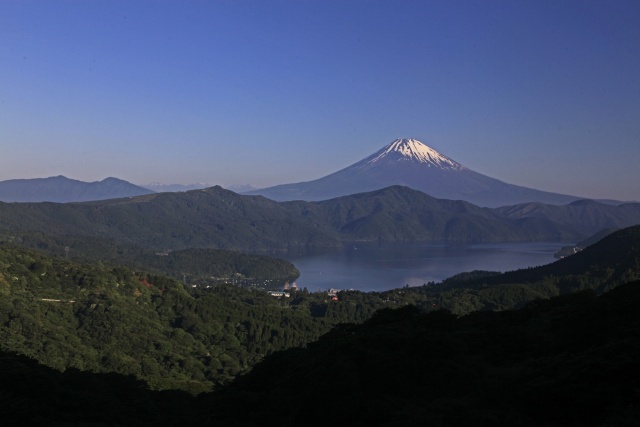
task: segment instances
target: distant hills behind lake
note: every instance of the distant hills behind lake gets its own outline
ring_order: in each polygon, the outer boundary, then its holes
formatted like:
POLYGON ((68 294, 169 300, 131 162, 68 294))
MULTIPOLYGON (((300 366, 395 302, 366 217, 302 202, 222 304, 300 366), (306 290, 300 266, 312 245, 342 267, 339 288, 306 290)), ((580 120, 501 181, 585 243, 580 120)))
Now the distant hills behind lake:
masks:
POLYGON ((127 198, 68 204, 42 203, 0 203, 0 234, 21 238, 37 235, 55 237, 60 245, 70 239, 83 240, 90 238, 156 249, 216 248, 246 250, 285 250, 292 247, 315 246, 337 246, 350 241, 482 243, 491 242, 579 241, 607 227, 624 227, 640 223, 640 203, 631 203, 614 206, 591 201, 576 202, 563 206, 529 204, 497 209, 482 208, 466 202, 437 199, 407 187, 395 186, 380 190, 318 202, 276 202, 263 197, 240 195, 218 187, 179 193, 159 193, 127 198))

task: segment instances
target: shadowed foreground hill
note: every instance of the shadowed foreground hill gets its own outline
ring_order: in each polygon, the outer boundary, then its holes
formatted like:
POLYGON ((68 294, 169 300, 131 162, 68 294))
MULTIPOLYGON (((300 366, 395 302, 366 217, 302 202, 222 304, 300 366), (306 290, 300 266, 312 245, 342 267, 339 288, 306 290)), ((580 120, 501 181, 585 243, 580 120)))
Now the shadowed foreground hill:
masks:
POLYGON ((385 309, 363 324, 338 327, 305 349, 292 349, 272 355, 246 375, 218 393, 216 403, 211 410, 215 425, 329 425, 376 426, 411 425, 448 426, 570 426, 639 425, 640 415, 637 393, 640 386, 640 318, 637 314, 640 303, 640 282, 633 282, 598 297, 588 291, 533 303, 521 311, 479 312, 459 318, 442 310, 424 315, 411 306, 393 311, 385 309))
POLYGON ((426 425, 433 426, 637 426, 640 420, 637 391, 640 387, 640 316, 636 315, 640 300, 640 282, 634 282, 597 297, 590 291, 538 301, 519 311, 480 312, 459 318, 442 310, 423 315, 413 305, 397 310, 383 310, 362 325, 341 325, 305 349, 293 349, 273 354, 249 373, 217 392, 191 396, 182 392, 151 392, 133 378, 114 374, 98 374, 68 370, 64 373, 39 365, 23 356, 0 352, 0 418, 11 425, 87 425, 300 426, 342 425, 365 426, 426 425))
POLYGON ((54 369, 41 365, 26 356, 0 351, 0 418, 4 426, 155 426, 200 425, 206 413, 204 405, 197 405, 197 399, 185 392, 177 391, 158 392, 149 390, 144 382, 119 374, 97 374, 70 369, 63 373, 54 369))

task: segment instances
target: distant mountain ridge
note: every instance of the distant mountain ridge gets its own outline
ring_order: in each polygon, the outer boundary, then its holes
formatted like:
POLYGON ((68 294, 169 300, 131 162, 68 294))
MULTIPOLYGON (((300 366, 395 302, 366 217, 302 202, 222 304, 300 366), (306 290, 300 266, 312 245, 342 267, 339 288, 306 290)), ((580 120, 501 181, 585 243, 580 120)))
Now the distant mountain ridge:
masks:
POLYGON ((262 195, 276 201, 298 200, 315 201, 376 190, 394 185, 403 185, 425 193, 438 199, 463 200, 483 207, 495 207, 528 202, 535 202, 562 205, 582 198, 579 197, 542 191, 506 183, 473 171, 415 139, 397 139, 368 157, 346 168, 321 178, 312 181, 280 185, 256 190, 245 193, 251 195, 262 195))
POLYGON ((212 186, 208 184, 200 182, 200 183, 189 184, 185 185, 181 184, 164 184, 157 182, 153 182, 142 186, 144 188, 149 190, 153 192, 181 192, 201 189, 206 188, 212 186))
MULTIPOLYGON (((182 192, 203 189, 213 187, 213 185, 201 182, 197 183, 182 185, 184 184, 164 184, 157 182, 155 182, 141 186, 156 193, 167 192, 182 192)), ((259 189, 259 187, 247 184, 234 185, 230 185, 223 187, 229 190, 238 193, 243 193, 259 189)))
POLYGON ((85 182, 68 178, 61 175, 56 177, 28 179, 19 179, 0 181, 0 201, 5 202, 55 202, 60 203, 102 200, 138 196, 153 193, 153 191, 135 185, 121 179, 110 177, 101 181, 91 182, 85 182))

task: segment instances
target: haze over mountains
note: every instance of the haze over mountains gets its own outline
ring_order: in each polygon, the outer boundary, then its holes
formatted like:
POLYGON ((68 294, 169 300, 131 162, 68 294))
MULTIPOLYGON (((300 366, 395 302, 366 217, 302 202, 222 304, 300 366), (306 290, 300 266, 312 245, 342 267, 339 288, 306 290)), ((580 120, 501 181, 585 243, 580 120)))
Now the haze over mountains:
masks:
MULTIPOLYGON (((415 139, 397 139, 377 152, 346 168, 316 180, 257 189, 247 185, 228 186, 232 191, 248 195, 261 195, 276 201, 290 201, 294 200, 317 201, 377 190, 396 185, 406 186, 438 199, 461 200, 483 207, 496 207, 530 203, 540 203, 556 205, 564 205, 584 198, 575 196, 543 191, 506 183, 471 170, 415 139)), ((73 202, 101 200, 135 196, 159 192, 181 192, 206 188, 209 184, 199 183, 189 185, 152 183, 142 186, 138 186, 116 178, 110 178, 97 182, 83 182, 57 175, 57 177, 0 181, 0 202, 73 202)), ((610 200, 599 201, 616 205, 622 202, 610 200)))
MULTIPOLYGON (((157 193, 166 192, 182 192, 207 188, 212 187, 215 185, 213 185, 201 182, 190 184, 164 184, 158 182, 142 185, 142 187, 157 193)), ((237 184, 235 185, 228 185, 223 187, 226 189, 238 193, 244 193, 258 189, 258 187, 247 184, 237 184)))
MULTIPOLYGON (((61 175, 47 178, 19 179, 0 181, 0 202, 55 202, 60 203, 94 201, 130 197, 155 193, 182 192, 202 189, 213 186, 202 182, 184 185, 180 184, 163 184, 156 181, 142 186, 136 185, 121 179, 110 177, 98 182, 86 182, 65 177, 61 175)), ((249 185, 233 185, 226 188, 237 193, 254 190, 257 188, 249 185)))
POLYGON ((275 186, 251 191, 245 194, 261 195, 277 201, 300 200, 313 201, 330 199, 336 197, 376 190, 394 185, 403 185, 423 192, 435 198, 467 201, 479 206, 494 207, 531 202, 539 202, 549 204, 566 204, 581 198, 579 197, 542 191, 506 183, 471 170, 415 139, 397 139, 368 157, 346 168, 316 180, 275 186))
POLYGON ((153 192, 181 192, 200 189, 209 187, 211 185, 204 183, 198 183, 185 185, 179 184, 165 184, 158 182, 152 182, 152 183, 141 186, 153 192))
POLYGON ((22 179, 0 181, 0 201, 7 202, 55 202, 62 203, 110 199, 137 196, 153 193, 152 191, 117 178, 110 177, 101 181, 91 182, 85 182, 68 178, 64 176, 46 178, 22 179))

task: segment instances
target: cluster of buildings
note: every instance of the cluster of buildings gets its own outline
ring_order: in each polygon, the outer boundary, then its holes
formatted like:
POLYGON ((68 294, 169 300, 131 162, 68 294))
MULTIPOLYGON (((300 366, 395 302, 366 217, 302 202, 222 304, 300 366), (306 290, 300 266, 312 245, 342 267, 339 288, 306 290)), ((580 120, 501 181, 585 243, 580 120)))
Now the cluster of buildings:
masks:
POLYGON ((292 291, 296 291, 298 290, 298 286, 295 281, 290 286, 289 282, 285 282, 284 286, 282 291, 269 291, 268 294, 274 297, 282 297, 289 298, 290 296, 290 292, 292 291))
MULTIPOLYGON (((281 291, 268 291, 268 294, 274 297, 280 298, 281 297, 289 298, 292 291, 294 292, 298 290, 298 286, 295 282, 291 285, 287 282, 281 291)), ((338 289, 331 288, 327 291, 327 295, 334 301, 338 301, 339 299, 337 295, 340 290, 338 289)))

